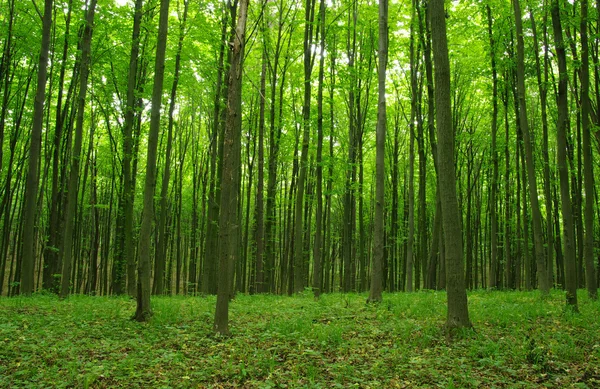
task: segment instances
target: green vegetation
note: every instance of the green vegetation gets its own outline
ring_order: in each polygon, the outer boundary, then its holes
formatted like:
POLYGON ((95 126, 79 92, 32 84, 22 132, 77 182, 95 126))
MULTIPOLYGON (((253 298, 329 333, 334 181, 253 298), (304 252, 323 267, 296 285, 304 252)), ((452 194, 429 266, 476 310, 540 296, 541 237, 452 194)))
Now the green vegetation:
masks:
POLYGON ((0 300, 0 387, 38 388, 53 387, 104 388, 108 387, 175 388, 199 387, 298 388, 342 387, 479 388, 541 388, 597 388, 600 384, 600 306, 580 292, 580 315, 564 311, 564 293, 554 290, 542 303, 539 292, 491 292, 477 291, 469 294, 470 313, 476 332, 468 331, 450 344, 445 340, 443 328, 446 312, 446 295, 442 292, 423 292, 408 294, 387 294, 380 305, 365 304, 366 294, 327 294, 315 302, 310 292, 291 297, 267 295, 256 296, 238 295, 230 305, 232 337, 222 338, 212 335, 215 297, 152 297, 154 316, 149 323, 140 323, 130 320, 136 302, 127 298, 94 297, 74 295, 63 301, 54 296, 36 295, 32 298, 18 297, 0 300))

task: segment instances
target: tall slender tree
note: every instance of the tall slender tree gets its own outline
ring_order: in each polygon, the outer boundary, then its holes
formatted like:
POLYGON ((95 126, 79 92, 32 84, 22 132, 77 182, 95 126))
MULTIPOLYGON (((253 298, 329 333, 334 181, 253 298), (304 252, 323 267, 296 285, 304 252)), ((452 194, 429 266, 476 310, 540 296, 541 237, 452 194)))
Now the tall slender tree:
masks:
POLYGON ((513 0, 513 5, 517 44, 516 79, 518 105, 519 109, 520 126, 523 136, 525 156, 525 161, 527 169, 527 178, 531 211, 537 272, 537 277, 538 287, 542 294, 548 294, 550 289, 547 274, 547 267, 545 253, 543 247, 542 226, 537 185, 533 155, 533 148, 528 119, 526 99, 525 77, 524 48, 524 43, 521 8, 519 0, 513 0))
POLYGON ((323 159, 322 155, 323 151, 323 103, 325 48, 325 0, 320 0, 319 5, 319 27, 320 43, 319 64, 317 102, 318 107, 317 128, 317 145, 316 168, 316 200, 317 202, 315 220, 315 232, 313 256, 313 293, 317 299, 322 292, 323 256, 323 159))
POLYGON ((388 0, 379 0, 379 15, 378 20, 379 28, 378 51, 378 102, 377 121, 376 144, 376 190, 374 224, 374 238, 372 261, 371 282, 368 302, 377 302, 382 300, 383 280, 384 245, 384 220, 385 198, 385 144, 387 121, 386 98, 386 71, 388 55, 388 0))
POLYGON ((65 218, 65 227, 62 258, 62 271, 60 297, 64 298, 69 294, 71 283, 72 252, 74 229, 74 224, 76 216, 78 196, 78 190, 80 171, 80 163, 83 139, 83 129, 84 113, 86 101, 88 78, 90 68, 91 50, 91 44, 93 32, 93 27, 95 11, 97 0, 91 0, 86 11, 86 22, 81 42, 80 77, 79 93, 77 101, 77 112, 75 132, 74 147, 72 152, 70 173, 68 185, 68 191, 67 204, 65 218))
POLYGON ((228 91, 223 153, 223 167, 221 185, 221 194, 219 224, 219 262, 217 298, 214 327, 215 332, 221 335, 230 334, 228 325, 229 319, 228 312, 233 268, 236 260, 239 256, 238 244, 240 227, 238 211, 238 202, 240 179, 239 173, 241 161, 241 108, 243 63, 249 0, 241 0, 239 5, 238 18, 234 36, 228 80, 228 91))
POLYGON ((469 317, 464 277, 464 270, 461 230, 455 227, 461 225, 456 190, 454 156, 454 134, 452 124, 452 116, 450 80, 450 67, 448 55, 448 47, 446 31, 446 15, 444 7, 444 0, 431 0, 430 5, 433 56, 435 68, 435 88, 436 118, 438 141, 438 159, 440 171, 439 182, 442 201, 442 216, 444 232, 446 273, 446 285, 448 300, 448 309, 446 327, 449 332, 462 327, 472 327, 469 317))
POLYGON ((593 162, 591 142, 590 109, 589 84, 590 84, 589 63, 588 22, 588 0, 581 0, 581 20, 580 24, 581 56, 581 121, 583 144, 584 173, 585 199, 585 226, 584 257, 586 268, 586 284, 589 297, 593 300, 597 300, 597 285, 596 272, 594 266, 594 201, 595 179, 593 173, 593 162))
POLYGON ((553 0, 551 6, 551 14, 558 65, 559 74, 557 104, 558 108, 557 133, 557 161, 560 184, 561 208, 563 220, 564 242, 565 250, 564 254, 565 266, 566 302, 573 310, 578 311, 577 292, 577 278, 574 227, 572 203, 569 185, 569 176, 567 162, 567 139, 566 135, 569 118, 568 98, 567 94, 568 78, 565 48, 560 12, 559 0, 553 0))
POLYGON ((39 164, 41 153, 41 141, 44 113, 44 107, 46 92, 48 57, 52 20, 53 0, 44 0, 44 13, 42 19, 42 37, 38 63, 37 88, 34 102, 32 128, 30 138, 29 156, 24 199, 22 239, 23 247, 21 265, 21 278, 20 293, 27 296, 34 291, 34 273, 35 255, 37 246, 35 238, 36 234, 35 225, 37 213, 37 195, 39 183, 39 164))
POLYGON ((154 214, 154 195, 156 184, 157 156, 158 141, 160 128, 162 95, 165 69, 165 57, 168 25, 169 7, 170 0, 162 0, 160 5, 159 20, 155 61, 154 81, 150 125, 147 144, 148 144, 146 167, 146 173, 143 196, 143 205, 142 218, 140 230, 138 254, 137 301, 137 306, 134 318, 138 321, 147 321, 152 315, 150 302, 151 286, 150 274, 151 258, 151 237, 154 214))

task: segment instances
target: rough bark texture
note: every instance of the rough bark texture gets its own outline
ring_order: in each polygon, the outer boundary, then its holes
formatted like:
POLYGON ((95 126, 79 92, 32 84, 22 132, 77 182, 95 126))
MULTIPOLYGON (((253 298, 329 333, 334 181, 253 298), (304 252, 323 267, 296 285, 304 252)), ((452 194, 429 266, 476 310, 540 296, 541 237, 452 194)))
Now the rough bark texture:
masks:
POLYGON ((240 225, 238 211, 238 201, 240 181, 239 175, 241 159, 241 107, 242 75, 244 51, 246 22, 248 14, 248 0, 241 0, 239 7, 239 15, 236 27, 231 56, 231 64, 229 69, 227 107, 223 151, 223 168, 221 182, 221 194, 219 224, 219 263, 217 299, 214 328, 215 332, 221 335, 229 335, 228 320, 228 309, 231 292, 231 283, 235 261, 240 255, 238 247, 240 225))

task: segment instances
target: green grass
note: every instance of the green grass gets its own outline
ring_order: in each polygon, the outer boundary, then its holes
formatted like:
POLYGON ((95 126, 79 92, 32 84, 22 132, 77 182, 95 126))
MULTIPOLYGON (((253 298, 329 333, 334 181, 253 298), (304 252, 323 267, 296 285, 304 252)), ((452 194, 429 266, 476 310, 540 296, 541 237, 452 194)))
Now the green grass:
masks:
POLYGON ((109 387, 156 388, 236 387, 259 388, 394 388, 600 388, 600 303, 589 301, 584 291, 580 293, 580 315, 564 311, 564 293, 554 292, 543 301, 536 292, 493 292, 477 291, 469 294, 470 311, 475 330, 449 343, 444 334, 445 293, 384 294, 384 302, 376 306, 365 304, 366 295, 325 295, 317 302, 308 294, 293 297, 237 295, 230 308, 232 338, 216 338, 211 332, 215 301, 213 297, 165 297, 152 299, 154 314, 151 322, 141 324, 130 320, 136 302, 125 298, 73 296, 64 301, 45 295, 0 299, 0 388, 105 388, 109 387))

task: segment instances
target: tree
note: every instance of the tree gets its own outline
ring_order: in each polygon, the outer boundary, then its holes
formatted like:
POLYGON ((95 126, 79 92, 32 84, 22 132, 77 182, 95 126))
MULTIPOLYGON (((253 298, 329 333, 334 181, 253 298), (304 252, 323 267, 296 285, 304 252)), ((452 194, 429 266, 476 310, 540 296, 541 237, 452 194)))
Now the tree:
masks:
POLYGON ((322 291, 323 257, 323 192, 322 188, 323 182, 323 160, 322 156, 323 142, 323 102, 325 47, 325 4, 324 0, 320 0, 319 13, 320 52, 319 59, 318 90, 317 102, 318 106, 317 129, 316 185, 316 193, 317 205, 315 221, 316 227, 314 242, 313 261, 314 259, 313 280, 313 291, 316 299, 319 297, 322 291))
MULTIPOLYGON (((166 222, 168 210, 167 209, 167 194, 170 182, 171 168, 171 157, 173 144, 174 111, 176 103, 177 91, 179 82, 181 62, 181 54, 185 33, 188 9, 189 0, 185 0, 184 5, 183 16, 179 28, 179 35, 175 62, 174 75, 170 96, 169 112, 167 130, 167 140, 164 171, 161 186, 159 212, 159 223, 157 227, 157 243, 155 259, 155 268, 153 290, 154 294, 161 295, 165 293, 165 287, 164 283, 165 279, 166 251, 166 222)), ((166 289, 170 290, 170 286, 166 289)))
POLYGON ((41 138, 44 114, 44 107, 47 77, 48 55, 50 43, 50 35, 51 31, 53 0, 44 0, 44 14, 42 18, 42 38, 38 64, 37 86, 34 104, 31 136, 26 186, 24 197, 23 229, 22 233, 23 249, 21 267, 21 280, 20 290, 23 295, 30 296, 34 289, 34 269, 36 248, 35 235, 35 224, 37 212, 37 195, 39 183, 38 169, 41 151, 41 138))
POLYGON ((150 281, 151 247, 151 237, 154 212, 154 195, 156 183, 157 152, 161 115, 161 109, 165 64, 165 57, 169 9, 169 0, 162 0, 160 8, 155 62, 154 81, 152 96, 152 105, 150 127, 148 137, 148 143, 145 180, 143 196, 143 207, 139 241, 139 250, 137 289, 137 306, 134 318, 138 321, 147 321, 152 315, 150 303, 151 286, 150 281))
POLYGON ((123 126, 123 155, 122 164, 123 186, 119 207, 121 231, 117 228, 117 248, 115 262, 113 266, 113 290, 116 295, 125 292, 125 279, 127 279, 127 291, 130 296, 136 296, 136 282, 134 262, 134 199, 135 201, 132 171, 132 161, 135 157, 133 153, 133 131, 136 101, 138 65, 138 59, 140 48, 140 36, 143 0, 135 0, 131 46, 127 82, 127 88, 124 125, 123 126), (127 278, 124 277, 127 264, 127 278))
POLYGON ((314 24, 314 17, 316 0, 305 0, 305 7, 304 55, 304 96, 302 112, 302 122, 303 126, 302 147, 299 173, 297 187, 295 210, 294 239, 295 243, 293 272, 293 292, 299 292, 303 290, 305 281, 303 273, 304 263, 303 240, 303 221, 304 195, 307 170, 310 136, 311 83, 310 83, 313 65, 314 54, 312 52, 312 48, 314 24))
POLYGON ((387 122, 386 101, 386 89, 385 85, 388 48, 388 0, 379 0, 379 22, 378 59, 379 63, 378 72, 378 101, 377 122, 376 145, 376 188, 373 255, 370 292, 368 298, 368 302, 382 301, 383 277, 384 245, 384 219, 385 197, 385 143, 387 122))
POLYGON ((91 53, 91 43, 93 32, 94 15, 97 1, 91 0, 86 11, 86 23, 84 29, 81 45, 82 52, 80 63, 80 80, 79 93, 77 101, 77 113, 74 144, 68 188, 67 207, 65 218, 65 224, 62 271, 60 297, 65 298, 70 293, 72 260, 73 226, 77 207, 81 152, 83 139, 83 124, 91 53))
POLYGON ((584 257, 586 268, 586 283, 589 297, 593 300, 597 300, 597 287, 596 273, 594 267, 594 198, 595 181, 593 173, 593 160, 591 143, 590 108, 589 86, 590 82, 589 67, 589 49, 587 23, 589 22, 588 17, 588 0, 581 0, 581 21, 580 25, 581 47, 581 115, 583 139, 584 181, 586 197, 585 200, 585 228, 584 257))
POLYGON ((246 23, 248 15, 248 6, 249 0, 241 0, 239 6, 239 14, 234 36, 228 80, 228 91, 223 153, 223 170, 222 174, 219 228, 219 269, 217 299, 214 328, 216 333, 223 335, 229 334, 228 321, 228 309, 231 290, 231 280, 234 264, 239 255, 238 246, 238 231, 239 227, 238 210, 238 197, 241 142, 241 106, 243 65, 246 23))
POLYGON ((577 282, 574 228, 571 197, 569 186, 569 179, 567 163, 567 149, 566 130, 569 119, 567 89, 568 79, 565 49, 562 33, 563 33, 560 17, 560 9, 558 0, 553 0, 551 7, 551 12, 559 74, 557 103, 558 107, 557 134, 557 163, 560 182, 561 208, 564 225, 563 228, 564 233, 565 257, 566 266, 565 270, 566 304, 575 311, 578 311, 577 294, 577 282))
POLYGON ((448 310, 446 328, 450 332, 463 327, 471 327, 468 310, 467 299, 464 281, 462 244, 461 230, 455 227, 461 225, 456 193, 454 163, 454 137, 451 119, 452 115, 450 85, 450 68, 448 54, 444 0, 430 0, 430 10, 433 56, 435 68, 435 94, 438 149, 438 159, 440 171, 439 182, 442 201, 442 216, 444 232, 446 271, 446 286, 448 298, 448 310))
POLYGON ((523 136, 529 195, 531 210, 536 260, 538 288, 544 294, 548 294, 550 289, 546 270, 547 266, 544 253, 542 235, 541 216, 533 156, 533 149, 529 126, 527 111, 525 82, 524 45, 521 10, 519 0, 513 0, 513 4, 517 44, 516 80, 520 125, 523 136))

